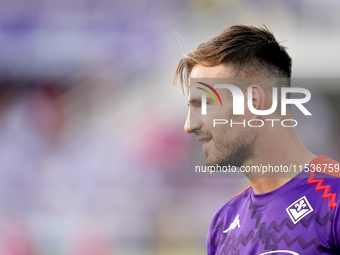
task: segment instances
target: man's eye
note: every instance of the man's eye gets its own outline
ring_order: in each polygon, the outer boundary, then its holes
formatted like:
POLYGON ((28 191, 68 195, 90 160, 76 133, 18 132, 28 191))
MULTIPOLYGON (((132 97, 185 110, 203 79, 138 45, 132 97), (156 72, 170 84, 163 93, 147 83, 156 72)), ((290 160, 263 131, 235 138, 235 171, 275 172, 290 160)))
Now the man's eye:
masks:
POLYGON ((194 102, 196 103, 188 104, 187 103, 188 107, 198 108, 201 107, 201 102, 194 102))

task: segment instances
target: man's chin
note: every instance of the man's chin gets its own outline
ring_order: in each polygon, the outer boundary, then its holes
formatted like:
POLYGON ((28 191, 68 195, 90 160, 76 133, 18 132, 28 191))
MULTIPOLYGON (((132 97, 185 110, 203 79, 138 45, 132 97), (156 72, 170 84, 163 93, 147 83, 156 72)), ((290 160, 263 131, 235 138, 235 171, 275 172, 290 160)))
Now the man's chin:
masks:
POLYGON ((205 165, 208 166, 215 166, 219 165, 221 166, 225 164, 222 161, 218 160, 212 158, 211 156, 207 155, 205 159, 205 165))

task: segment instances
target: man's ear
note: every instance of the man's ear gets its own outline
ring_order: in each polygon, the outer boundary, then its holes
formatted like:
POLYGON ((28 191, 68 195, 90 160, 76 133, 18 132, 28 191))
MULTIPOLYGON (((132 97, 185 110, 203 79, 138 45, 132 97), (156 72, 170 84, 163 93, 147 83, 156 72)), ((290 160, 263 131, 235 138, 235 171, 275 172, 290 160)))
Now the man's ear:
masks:
POLYGON ((260 86, 256 85, 250 85, 247 90, 245 104, 246 102, 246 109, 252 110, 251 113, 251 114, 255 114, 253 112, 257 110, 262 110, 265 108, 266 96, 264 91, 260 86), (251 100, 251 103, 248 101, 251 100), (250 96, 251 98, 251 99, 249 98, 250 96))

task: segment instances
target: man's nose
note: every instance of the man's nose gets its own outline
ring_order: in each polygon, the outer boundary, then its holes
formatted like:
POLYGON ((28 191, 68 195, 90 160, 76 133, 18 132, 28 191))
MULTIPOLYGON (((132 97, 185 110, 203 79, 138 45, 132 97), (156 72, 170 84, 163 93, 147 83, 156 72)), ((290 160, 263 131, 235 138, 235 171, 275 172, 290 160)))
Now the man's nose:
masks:
POLYGON ((190 111, 189 109, 186 121, 184 127, 185 133, 186 131, 189 135, 193 130, 197 129, 200 129, 201 127, 201 122, 200 118, 198 118, 191 116, 190 111))

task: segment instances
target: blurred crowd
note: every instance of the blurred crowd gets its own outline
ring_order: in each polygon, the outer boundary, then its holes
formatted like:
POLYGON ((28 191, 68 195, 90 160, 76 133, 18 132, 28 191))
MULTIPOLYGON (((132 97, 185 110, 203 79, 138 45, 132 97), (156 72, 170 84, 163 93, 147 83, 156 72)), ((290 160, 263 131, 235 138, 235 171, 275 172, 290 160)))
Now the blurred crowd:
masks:
MULTIPOLYGON (((0 255, 96 255, 205 254, 205 238, 213 213, 235 194, 247 187, 246 178, 230 179, 196 178, 190 175, 190 137, 182 131, 188 107, 180 89, 170 89, 176 65, 181 56, 232 24, 268 25, 287 47, 293 59, 294 77, 337 77, 340 58, 337 46, 340 40, 338 11, 340 7, 340 1, 284 1, 250 0, 244 1, 180 0, 170 1, 50 0, 0 0, 0 255)), ((306 122, 301 122, 298 131, 307 147, 314 153, 327 155, 339 161, 340 153, 337 145, 340 109, 338 103, 340 92, 336 87, 328 86, 317 90, 311 109, 314 117, 306 122)))

